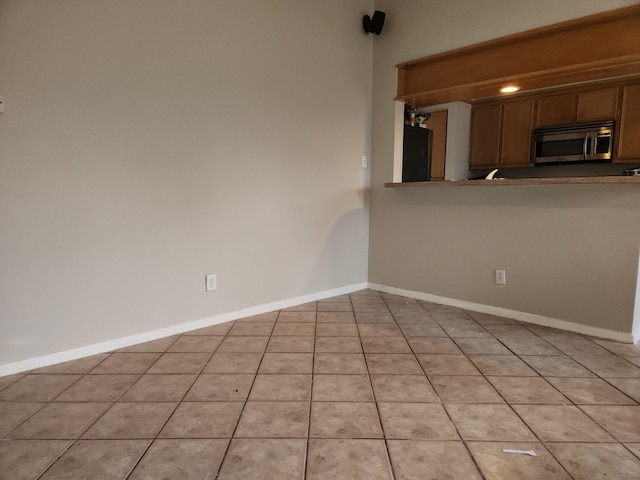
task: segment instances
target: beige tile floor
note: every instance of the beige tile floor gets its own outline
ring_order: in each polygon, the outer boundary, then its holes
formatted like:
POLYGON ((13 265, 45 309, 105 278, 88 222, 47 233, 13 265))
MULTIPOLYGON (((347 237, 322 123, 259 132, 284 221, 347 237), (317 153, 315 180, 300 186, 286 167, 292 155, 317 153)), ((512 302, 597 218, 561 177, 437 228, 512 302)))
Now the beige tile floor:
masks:
POLYGON ((304 479, 439 479, 640 479, 640 346, 625 345, 373 291, 365 291, 223 324, 23 374, 0 378, 0 479, 218 479, 268 480, 304 479), (506 454, 501 449, 534 450, 537 456, 506 454))

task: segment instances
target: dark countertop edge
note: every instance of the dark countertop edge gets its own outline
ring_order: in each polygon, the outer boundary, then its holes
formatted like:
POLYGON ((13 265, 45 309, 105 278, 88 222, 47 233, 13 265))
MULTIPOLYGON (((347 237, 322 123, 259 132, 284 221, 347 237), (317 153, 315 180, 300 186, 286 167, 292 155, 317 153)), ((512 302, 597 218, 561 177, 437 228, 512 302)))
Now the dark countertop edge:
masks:
POLYGON ((389 182, 384 184, 385 188, 411 188, 465 186, 508 186, 531 185, 545 185, 598 184, 640 184, 640 176, 599 176, 597 177, 564 177, 542 178, 503 179, 485 180, 468 180, 452 181, 448 180, 440 181, 418 182, 409 182, 399 183, 389 182))

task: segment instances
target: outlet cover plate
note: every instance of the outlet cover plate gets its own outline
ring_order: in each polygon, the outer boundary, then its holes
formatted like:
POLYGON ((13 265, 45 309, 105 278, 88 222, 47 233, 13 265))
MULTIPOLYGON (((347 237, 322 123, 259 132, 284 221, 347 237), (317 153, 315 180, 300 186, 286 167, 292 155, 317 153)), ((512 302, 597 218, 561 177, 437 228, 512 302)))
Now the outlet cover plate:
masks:
POLYGON ((216 274, 207 274, 205 278, 205 282, 206 292, 215 291, 217 288, 217 279, 216 274))

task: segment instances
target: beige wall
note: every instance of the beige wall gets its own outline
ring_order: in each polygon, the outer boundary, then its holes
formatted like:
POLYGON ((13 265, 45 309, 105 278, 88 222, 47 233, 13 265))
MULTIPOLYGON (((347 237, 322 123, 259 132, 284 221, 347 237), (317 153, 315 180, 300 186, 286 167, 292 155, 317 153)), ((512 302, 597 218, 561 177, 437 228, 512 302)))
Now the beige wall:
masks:
POLYGON ((124 0, 0 0, 0 93, 7 105, 0 117, 0 365, 268 303, 366 281, 368 260, 372 282, 560 318, 626 332, 630 330, 640 237, 640 195, 634 187, 555 187, 397 191, 381 188, 392 177, 395 63, 545 24, 637 2, 629 1, 375 1, 388 15, 383 35, 372 39, 359 30, 361 16, 372 11, 372 0, 254 0, 182 1, 124 0), (368 170, 361 169, 361 156, 368 153, 372 138, 371 236, 368 232, 368 170), (218 273, 218 292, 203 293, 204 273, 218 273), (501 290, 493 285, 493 269, 506 268, 508 285, 501 290), (373 44, 373 104, 370 92, 373 44))
POLYGON ((565 0, 520 0, 450 1, 376 0, 376 8, 387 12, 385 30, 374 48, 371 203, 369 280, 373 283, 524 312, 627 333, 631 333, 640 243, 640 189, 636 186, 544 186, 485 188, 480 187, 395 190, 382 188, 393 176, 395 65, 401 62, 572 18, 633 4, 638 1, 565 0), (506 269, 507 286, 502 287, 494 284, 494 269, 506 269))
POLYGON ((0 365, 259 305, 367 281, 368 244, 367 171, 361 168, 361 155, 369 153, 372 38, 359 30, 362 14, 373 11, 371 0, 215 0, 0 0, 0 93, 7 105, 0 118, 0 365), (204 294, 204 274, 218 273, 218 292, 204 294))

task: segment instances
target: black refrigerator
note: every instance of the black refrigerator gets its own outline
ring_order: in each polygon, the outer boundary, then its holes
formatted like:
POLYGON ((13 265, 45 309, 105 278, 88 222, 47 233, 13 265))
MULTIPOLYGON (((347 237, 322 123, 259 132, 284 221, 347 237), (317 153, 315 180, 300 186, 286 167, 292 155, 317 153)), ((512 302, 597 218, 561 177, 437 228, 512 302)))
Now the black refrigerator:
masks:
POLYGON ((402 182, 407 182, 430 181, 431 163, 432 135, 432 130, 416 126, 404 125, 403 148, 403 159, 402 182))

